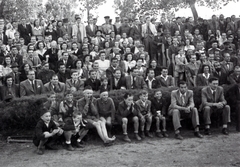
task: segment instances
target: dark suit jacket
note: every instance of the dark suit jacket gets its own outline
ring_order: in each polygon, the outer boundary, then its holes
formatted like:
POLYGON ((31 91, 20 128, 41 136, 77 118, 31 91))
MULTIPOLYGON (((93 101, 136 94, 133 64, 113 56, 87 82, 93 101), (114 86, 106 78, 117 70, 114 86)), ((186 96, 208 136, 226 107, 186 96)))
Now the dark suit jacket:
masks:
POLYGON ((8 100, 6 99, 10 97, 14 98, 19 97, 19 85, 17 84, 13 84, 13 85, 10 89, 6 86, 4 85, 0 87, 0 99, 3 100, 8 100))
POLYGON ((144 106, 143 102, 140 100, 140 99, 135 102, 135 107, 137 111, 139 117, 141 117, 147 114, 150 114, 151 112, 151 101, 149 100, 146 101, 144 106))
POLYGON ((86 31, 87 37, 95 37, 96 32, 97 30, 97 26, 95 25, 93 25, 93 31, 90 26, 91 25, 87 25, 86 27, 86 31))
POLYGON ((18 54, 18 56, 17 54, 14 58, 11 54, 11 57, 12 63, 16 63, 20 66, 18 67, 21 67, 23 63, 23 56, 18 54), (14 59, 15 59, 15 60, 14 61, 14 59))
MULTIPOLYGON (((71 69, 73 65, 73 61, 71 57, 69 55, 69 57, 65 65, 67 69, 71 69)), ((59 66, 59 64, 60 64, 63 63, 63 60, 59 60, 57 64, 58 64, 57 66, 59 66)))
POLYGON ((42 71, 41 69, 37 75, 37 78, 41 80, 42 80, 43 84, 46 84, 48 81, 49 83, 52 77, 55 73, 53 70, 46 70, 42 69, 42 71))
POLYGON ((81 90, 81 92, 84 88, 84 82, 82 80, 78 79, 76 83, 73 83, 72 79, 67 79, 66 82, 66 89, 69 90, 72 88, 70 87, 75 87, 77 91, 81 90))
POLYGON ((187 90, 185 98, 185 103, 183 104, 180 94, 180 90, 179 89, 177 90, 173 90, 171 94, 171 103, 169 107, 169 111, 173 110, 174 109, 180 109, 180 107, 193 107, 195 106, 193 98, 193 91, 191 90, 187 90))
POLYGON ((154 116, 158 115, 157 114, 157 113, 156 111, 160 110, 162 114, 162 115, 166 115, 167 111, 167 104, 166 100, 162 98, 158 101, 156 98, 152 98, 151 101, 151 105, 152 103, 151 107, 151 111, 154 116))
POLYGON ((9 75, 13 77, 15 85, 16 84, 20 84, 20 74, 18 71, 17 73, 11 72, 9 75))
POLYGON ((58 63, 57 65, 58 60, 58 56, 57 52, 58 54, 58 49, 56 49, 53 53, 52 49, 48 49, 44 54, 44 58, 46 58, 46 55, 49 55, 49 65, 50 67, 49 68, 56 72, 58 71, 58 66, 57 68, 58 63))
POLYGON ((240 76, 238 76, 234 73, 233 73, 229 75, 228 78, 228 82, 231 84, 235 84, 239 83, 240 79, 239 81, 240 77, 240 76))
MULTIPOLYGON (((113 77, 114 70, 112 66, 110 66, 110 67, 106 69, 106 75, 108 79, 114 78, 113 77)), ((124 73, 122 71, 123 71, 121 67, 118 67, 116 68, 121 70, 121 73, 123 77, 124 75, 124 73)))
POLYGON ((30 37, 32 34, 32 29, 31 25, 27 24, 26 23, 26 27, 25 27, 21 24, 18 25, 18 30, 20 34, 20 37, 24 38, 25 42, 25 45, 28 45, 30 41, 31 37, 30 37))
POLYGON ((120 87, 125 87, 126 89, 126 82, 125 77, 121 77, 118 82, 116 87, 115 84, 115 78, 113 77, 114 78, 110 78, 109 81, 110 89, 113 90, 118 90, 122 88, 120 87))
POLYGON ((221 75, 223 79, 224 82, 221 84, 228 84, 227 76, 228 77, 230 73, 231 72, 233 71, 233 63, 231 62, 229 62, 229 70, 227 67, 227 62, 223 61, 220 63, 222 68, 221 71, 221 75))
POLYGON ((134 26, 132 27, 130 31, 130 38, 131 36, 134 40, 138 40, 136 39, 141 40, 142 38, 142 33, 141 35, 142 29, 141 31, 142 27, 139 25, 136 26, 138 27, 134 26))
POLYGON ((135 81, 134 82, 132 86, 131 81, 131 76, 127 76, 125 77, 126 81, 126 89, 147 89, 147 86, 142 76, 137 76, 135 81))
POLYGON ((57 75, 59 79, 60 82, 66 83, 66 80, 71 78, 70 70, 66 69, 65 73, 58 72, 57 75))
POLYGON ((8 37, 7 36, 3 31, 2 35, 3 39, 2 40, 3 44, 7 45, 8 41, 8 37))
MULTIPOLYGON (((161 87, 161 86, 157 79, 153 78, 155 79, 152 81, 152 89, 156 89, 161 87)), ((149 89, 148 81, 146 77, 145 82, 146 84, 149 89)))
POLYGON ((45 93, 44 92, 44 88, 43 84, 41 80, 35 79, 34 84, 34 90, 28 79, 26 80, 21 82, 20 85, 20 97, 25 96, 37 95, 45 93))
POLYGON ((177 24, 175 22, 172 26, 172 36, 174 36, 175 31, 178 31, 176 30, 180 31, 180 34, 183 38, 184 33, 184 29, 185 29, 183 24, 180 24, 180 30, 177 24))
POLYGON ((156 78, 158 81, 161 87, 167 87, 174 86, 174 80, 172 76, 168 75, 167 80, 163 80, 165 79, 160 76, 162 75, 156 77, 156 78))
POLYGON ((65 84, 61 82, 58 83, 58 87, 57 85, 54 89, 53 86, 52 87, 51 82, 49 82, 45 84, 44 87, 46 93, 64 93, 66 88, 65 84))
POLYGON ((224 92, 222 87, 218 86, 215 91, 216 91, 215 95, 215 99, 213 98, 213 94, 210 87, 208 86, 204 88, 203 88, 201 92, 202 106, 203 107, 208 106, 212 106, 213 103, 217 103, 219 102, 223 104, 223 105, 227 105, 225 104, 227 103, 224 97, 224 92))
POLYGON ((91 86, 93 91, 98 91, 101 85, 101 81, 98 79, 96 79, 94 83, 93 83, 91 79, 90 78, 88 79, 84 82, 84 87, 89 86, 91 86))

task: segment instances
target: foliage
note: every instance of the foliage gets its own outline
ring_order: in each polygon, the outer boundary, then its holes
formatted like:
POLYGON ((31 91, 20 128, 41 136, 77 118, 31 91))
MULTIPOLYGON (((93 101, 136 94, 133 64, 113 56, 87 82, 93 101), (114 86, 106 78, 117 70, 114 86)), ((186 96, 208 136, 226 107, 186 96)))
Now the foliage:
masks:
POLYGON ((240 0, 114 0, 114 5, 116 13, 120 15, 121 16, 125 16, 129 13, 132 12, 142 14, 146 12, 147 12, 153 15, 159 12, 159 10, 163 10, 164 12, 168 12, 168 11, 173 9, 176 11, 180 9, 181 8, 186 8, 194 6, 196 3, 200 6, 206 6, 211 8, 212 9, 219 9, 223 6, 225 6, 231 1, 236 2, 240 0))
MULTIPOLYGON (((40 95, 42 96, 38 96, 18 98, 9 103, 6 104, 2 102, 0 104, 0 131, 2 130, 4 131, 20 129, 23 130, 33 130, 36 124, 36 123, 40 116, 40 112, 44 102, 47 101, 47 95, 40 95)), ((126 92, 130 92, 135 95, 134 96, 134 100, 138 100, 139 90, 117 90, 109 92, 109 96, 114 100, 115 105, 117 109, 118 104, 123 100, 123 96, 126 92)), ((194 97, 195 107, 199 107, 201 103, 201 91, 202 87, 197 87, 193 89, 194 93, 194 97)), ((162 93, 168 104, 169 106, 170 102, 170 95, 172 90, 176 89, 177 88, 161 88, 162 93)), ((79 99, 84 96, 83 95, 82 93, 75 93, 74 96, 75 100, 79 99)), ((149 91, 149 98, 152 98, 154 93, 157 90, 153 90, 149 91)), ((57 97, 57 101, 61 101, 64 97, 60 95, 58 96, 57 97)), ((230 86, 225 86, 224 88, 225 92, 227 92, 230 86)), ((95 92, 94 97, 98 98, 100 93, 96 93, 95 92)))

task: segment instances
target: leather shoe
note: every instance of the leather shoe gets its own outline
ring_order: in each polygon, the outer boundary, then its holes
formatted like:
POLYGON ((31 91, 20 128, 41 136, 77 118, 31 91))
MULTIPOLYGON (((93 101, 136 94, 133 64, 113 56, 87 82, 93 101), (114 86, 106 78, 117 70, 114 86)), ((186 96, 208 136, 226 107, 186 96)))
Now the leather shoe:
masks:
POLYGON ((147 138, 148 137, 153 138, 153 136, 148 130, 146 133, 147 138))
POLYGON ((139 141, 141 141, 142 140, 140 136, 139 137, 138 133, 135 133, 135 138, 139 141))
POLYGON ((145 133, 143 132, 141 132, 140 135, 143 140, 145 137, 145 133))
POLYGON ((44 149, 42 148, 38 148, 37 151, 38 156, 39 155, 43 155, 44 153, 44 149))
POLYGON ((131 142, 130 137, 129 139, 128 135, 124 135, 123 140, 126 142, 131 142))
POLYGON ((202 136, 199 131, 195 132, 194 131, 194 136, 198 137, 199 138, 203 138, 203 134, 202 136))
POLYGON ((72 146, 71 144, 66 144, 66 149, 69 151, 74 151, 75 150, 72 146))
POLYGON ((168 137, 168 135, 164 130, 162 133, 163 137, 168 137))
POLYGON ((84 148, 85 146, 79 142, 76 142, 75 144, 77 148, 84 148))
POLYGON ((157 137, 162 138, 163 138, 163 134, 162 136, 161 132, 157 132, 156 135, 157 137))
POLYGON ((206 130, 205 128, 204 134, 207 135, 211 135, 210 129, 208 127, 206 130))
POLYGON ((222 131, 223 134, 225 135, 229 135, 228 129, 227 128, 223 128, 222 131))
POLYGON ((179 140, 183 140, 183 137, 178 133, 179 134, 175 134, 175 138, 179 140))

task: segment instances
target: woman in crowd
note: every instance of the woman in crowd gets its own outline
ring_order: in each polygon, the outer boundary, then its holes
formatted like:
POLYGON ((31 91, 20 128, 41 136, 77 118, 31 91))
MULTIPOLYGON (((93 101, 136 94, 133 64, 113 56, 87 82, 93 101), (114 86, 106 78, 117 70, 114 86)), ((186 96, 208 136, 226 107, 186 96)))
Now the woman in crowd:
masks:
POLYGON ((44 54, 46 51, 45 45, 43 41, 39 41, 36 45, 36 49, 35 54, 38 55, 39 59, 40 57, 41 62, 47 59, 46 58, 44 55, 44 54))
POLYGON ((84 81, 85 81, 88 75, 88 72, 86 68, 83 68, 83 64, 81 60, 80 61, 79 59, 75 61, 73 67, 72 71, 77 71, 78 73, 79 78, 84 81))

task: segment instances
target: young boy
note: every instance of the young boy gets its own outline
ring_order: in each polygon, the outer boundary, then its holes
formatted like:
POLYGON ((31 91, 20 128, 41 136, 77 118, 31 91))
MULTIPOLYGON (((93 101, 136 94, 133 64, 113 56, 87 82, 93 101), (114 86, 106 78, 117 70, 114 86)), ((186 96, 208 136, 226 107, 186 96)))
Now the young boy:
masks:
POLYGON ((144 90, 140 92, 139 100, 137 100, 135 104, 139 119, 140 119, 140 130, 141 130, 140 134, 141 138, 145 138, 145 131, 144 133, 145 127, 145 122, 146 124, 146 136, 150 137, 151 138, 153 137, 151 133, 149 133, 149 131, 151 127, 152 122, 151 105, 151 101, 148 100, 148 92, 144 90))
POLYGON ((101 80, 101 84, 100 89, 99 87, 100 92, 106 91, 110 91, 110 85, 108 83, 108 78, 106 77, 102 77, 101 80))
POLYGON ((81 126, 85 127, 85 123, 84 125, 82 118, 82 114, 79 112, 74 112, 71 117, 66 118, 64 122, 65 122, 65 124, 63 128, 64 132, 64 134, 66 141, 66 149, 69 151, 74 151, 74 148, 72 147, 71 140, 73 141, 75 146, 78 148, 82 148, 84 146, 81 143, 82 140, 85 135, 87 134, 88 130, 89 129, 84 128, 80 128, 81 126))
POLYGON ((35 128, 35 132, 33 140, 34 145, 37 146, 37 154, 41 155, 44 154, 44 146, 49 149, 55 150, 58 149, 55 144, 55 142, 63 132, 63 131, 61 128, 57 127, 55 123, 51 120, 51 115, 49 111, 45 108, 43 108, 40 114, 41 115, 41 119, 38 122, 35 128))
POLYGON ((168 137, 168 135, 166 133, 166 121, 165 117, 167 108, 166 102, 162 97, 162 92, 159 90, 157 90, 154 95, 154 97, 155 98, 151 99, 152 106, 151 109, 154 119, 155 117, 156 123, 156 136, 159 137, 168 137), (160 126, 160 122, 162 122, 162 128, 163 126, 162 133, 161 134, 160 126))

